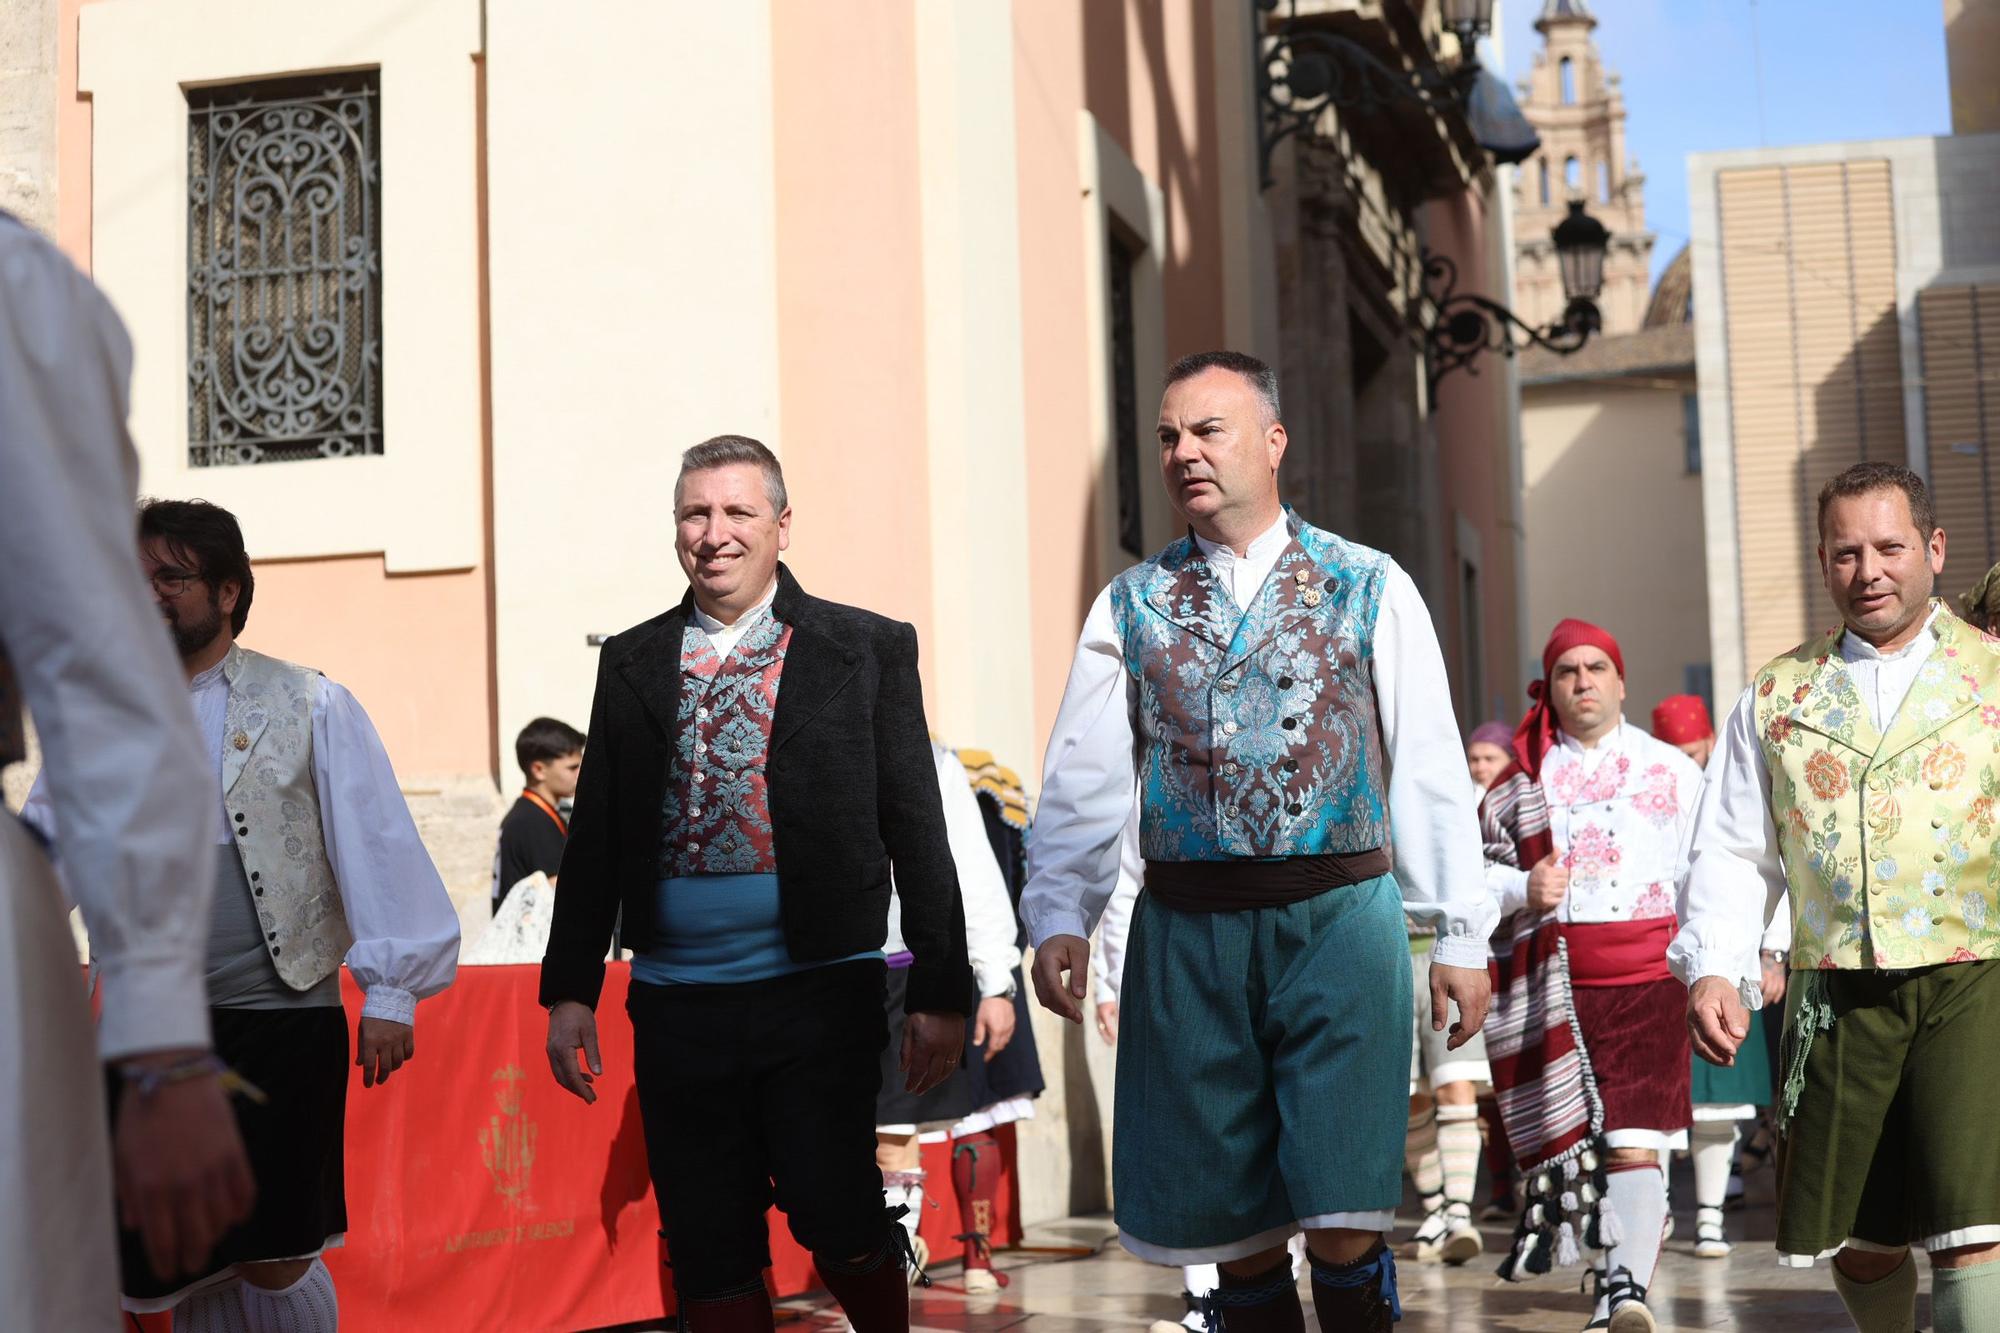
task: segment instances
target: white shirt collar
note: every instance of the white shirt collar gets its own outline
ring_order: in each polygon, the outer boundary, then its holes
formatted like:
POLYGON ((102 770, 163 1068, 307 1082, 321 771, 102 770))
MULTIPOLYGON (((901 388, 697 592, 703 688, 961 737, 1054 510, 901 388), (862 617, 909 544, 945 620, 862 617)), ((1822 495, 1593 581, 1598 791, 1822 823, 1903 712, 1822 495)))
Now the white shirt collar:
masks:
POLYGON ((775 577, 759 601, 745 612, 733 625, 726 625, 703 611, 697 602, 694 609, 694 619, 704 633, 712 637, 726 631, 741 631, 753 623, 773 602, 778 583, 775 577))
POLYGON ((1276 522, 1250 542, 1244 555, 1239 558, 1229 545, 1215 543, 1195 532, 1194 539, 1202 554, 1213 564, 1228 564, 1240 559, 1253 565, 1260 560, 1274 557, 1289 539, 1287 515, 1281 510, 1276 522))
POLYGON ((190 693, 197 693, 223 680, 227 657, 189 680, 188 685, 190 693))
POLYGON ((1918 635, 1900 649, 1885 653, 1850 630, 1842 632, 1841 653, 1846 661, 1870 660, 1890 663, 1908 660, 1913 657, 1927 658, 1937 642, 1932 626, 1941 608, 1933 605, 1922 629, 1918 635))

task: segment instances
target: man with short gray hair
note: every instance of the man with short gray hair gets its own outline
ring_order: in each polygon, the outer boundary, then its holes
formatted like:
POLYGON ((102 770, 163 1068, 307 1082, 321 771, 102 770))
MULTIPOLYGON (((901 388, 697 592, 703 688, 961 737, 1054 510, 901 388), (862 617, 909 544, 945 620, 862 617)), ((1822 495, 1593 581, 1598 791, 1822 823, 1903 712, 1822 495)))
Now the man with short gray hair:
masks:
POLYGON ((886 1040, 884 946, 893 868, 909 965, 900 1064, 912 1094, 931 1089, 958 1064, 975 995, 957 882, 921 698, 913 627, 807 595, 778 558, 789 544, 791 515, 778 459, 747 436, 719 436, 687 450, 675 490, 676 552, 691 588, 677 607, 605 643, 541 985, 550 1018, 547 1052, 556 1080, 588 1104, 600 1066, 594 1015, 613 923, 623 906, 624 941, 634 952, 628 1007, 634 1030, 634 1072, 678 1304, 690 1333, 769 1333, 775 1317, 761 1275, 770 1262, 765 1214, 775 1201, 858 1333, 903 1333, 909 1322, 903 1231, 886 1205, 875 1157, 875 1107, 886 1040))

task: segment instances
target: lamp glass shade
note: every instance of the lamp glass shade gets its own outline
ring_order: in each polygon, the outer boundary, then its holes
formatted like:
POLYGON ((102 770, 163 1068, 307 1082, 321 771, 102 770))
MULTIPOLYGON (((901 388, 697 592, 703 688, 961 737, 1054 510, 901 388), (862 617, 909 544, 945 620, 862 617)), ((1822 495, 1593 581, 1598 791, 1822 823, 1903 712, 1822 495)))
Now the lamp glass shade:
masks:
POLYGON ((1587 213, 1581 201, 1572 200, 1569 205, 1569 213, 1552 231, 1566 298, 1595 300, 1601 291, 1604 261, 1611 233, 1602 224, 1587 213))
POLYGON ((1482 36, 1490 33, 1493 4, 1493 0, 1443 0, 1442 9, 1443 22, 1446 29, 1460 35, 1482 36))

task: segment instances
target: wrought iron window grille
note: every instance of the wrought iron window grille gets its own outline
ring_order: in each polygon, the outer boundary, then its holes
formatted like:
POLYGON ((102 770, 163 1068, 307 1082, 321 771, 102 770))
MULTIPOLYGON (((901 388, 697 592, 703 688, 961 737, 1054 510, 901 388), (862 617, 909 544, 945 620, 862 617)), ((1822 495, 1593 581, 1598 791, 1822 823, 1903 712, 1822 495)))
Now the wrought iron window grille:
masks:
POLYGON ((379 113, 379 75, 365 72, 189 90, 188 291, 189 462, 198 467, 381 454, 383 450, 379 113))

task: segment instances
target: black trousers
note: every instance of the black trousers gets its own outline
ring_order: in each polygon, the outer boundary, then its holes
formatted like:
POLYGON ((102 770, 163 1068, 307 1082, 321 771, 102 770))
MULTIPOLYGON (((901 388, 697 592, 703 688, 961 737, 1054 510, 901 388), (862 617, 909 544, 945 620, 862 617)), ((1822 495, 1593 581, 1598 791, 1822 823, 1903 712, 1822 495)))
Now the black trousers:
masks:
POLYGON ((774 1202, 785 1213, 796 1241, 813 1253, 847 1261, 878 1252, 890 1236, 874 1134, 880 1053, 887 1042, 884 963, 868 960, 829 965, 762 982, 710 986, 631 984, 627 1005, 635 1036, 635 1075, 648 1153, 677 1290, 684 1299, 713 1298, 742 1290, 770 1265, 766 1213, 774 1202))
MULTIPOLYGON (((348 1230, 344 1185, 344 1114, 350 1068, 348 1025, 341 1005, 272 1010, 210 1009, 215 1053, 267 1096, 262 1104, 237 1096, 231 1102, 258 1192, 251 1217, 224 1234, 208 1260, 196 1274, 163 1279, 153 1272, 139 1231, 120 1227, 121 1290, 132 1299, 160 1300, 237 1263, 286 1259, 319 1251, 327 1240, 348 1230)), ((114 1131, 123 1082, 114 1068, 105 1075, 114 1131)))

